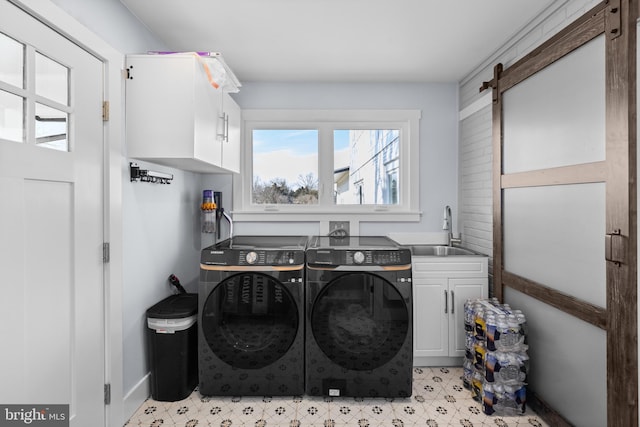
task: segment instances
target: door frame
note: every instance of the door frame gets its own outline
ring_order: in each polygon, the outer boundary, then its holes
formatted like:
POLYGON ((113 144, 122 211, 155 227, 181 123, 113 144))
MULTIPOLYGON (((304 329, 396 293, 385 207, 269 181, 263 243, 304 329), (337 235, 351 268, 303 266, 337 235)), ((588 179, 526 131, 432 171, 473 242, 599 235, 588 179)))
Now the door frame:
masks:
POLYGON ((104 101, 109 103, 109 119, 105 121, 103 130, 104 150, 103 158, 104 164, 104 242, 108 242, 110 247, 110 260, 104 264, 104 303, 105 375, 105 384, 110 384, 110 404, 105 405, 105 426, 118 427, 124 424, 122 315, 122 286, 123 282, 122 247, 122 188, 124 125, 124 87, 122 75, 125 61, 124 55, 113 48, 49 0, 7 0, 103 61, 104 67, 104 101))
MULTIPOLYGON (((607 425, 612 426, 638 425, 638 391, 637 256, 636 109, 636 34, 639 4, 637 0, 605 0, 600 3, 527 55, 504 70, 501 63, 494 67, 494 76, 491 81, 483 83, 481 90, 492 88, 493 180, 493 218, 494 294, 502 301, 504 286, 514 289, 606 331, 607 363, 607 425), (502 168, 503 129, 502 124, 502 96, 505 91, 601 34, 606 36, 605 49, 606 76, 605 87, 606 161, 520 173, 504 174, 502 168), (503 190, 509 188, 595 182, 606 182, 606 188, 606 308, 600 307, 506 271, 503 262, 503 190)), ((557 425, 566 425, 566 421, 543 403, 534 399, 534 405, 557 425)))

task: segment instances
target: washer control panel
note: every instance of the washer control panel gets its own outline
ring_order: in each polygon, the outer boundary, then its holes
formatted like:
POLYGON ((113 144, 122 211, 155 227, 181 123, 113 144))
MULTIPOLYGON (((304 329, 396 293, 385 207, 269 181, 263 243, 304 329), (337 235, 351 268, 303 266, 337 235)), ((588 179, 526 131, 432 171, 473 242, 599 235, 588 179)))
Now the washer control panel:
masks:
POLYGON ((307 250, 307 263, 311 265, 342 266, 385 267, 383 266, 406 265, 411 264, 411 252, 407 249, 400 249, 384 250, 378 249, 374 250, 358 249, 327 249, 320 248, 307 250))

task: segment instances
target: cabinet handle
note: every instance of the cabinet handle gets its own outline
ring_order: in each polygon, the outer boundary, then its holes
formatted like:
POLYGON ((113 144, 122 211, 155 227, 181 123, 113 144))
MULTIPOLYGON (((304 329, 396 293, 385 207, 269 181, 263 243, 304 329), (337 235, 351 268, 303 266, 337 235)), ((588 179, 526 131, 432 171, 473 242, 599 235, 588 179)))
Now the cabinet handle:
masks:
POLYGON ((219 137, 224 143, 225 137, 225 121, 226 115, 224 112, 223 114, 218 116, 218 119, 223 121, 223 128, 221 133, 217 133, 217 137, 219 137))
POLYGON ((451 314, 455 314, 455 300, 454 291, 451 291, 451 314))
POLYGON ((218 133, 217 136, 221 138, 223 142, 228 142, 229 136, 229 115, 225 113, 224 113, 218 118, 223 120, 223 131, 222 133, 218 133))
POLYGON ((447 290, 444 290, 445 301, 444 308, 444 313, 447 314, 448 312, 448 294, 447 290))
POLYGON ((225 113, 224 116, 224 141, 227 142, 229 141, 229 115, 225 113))

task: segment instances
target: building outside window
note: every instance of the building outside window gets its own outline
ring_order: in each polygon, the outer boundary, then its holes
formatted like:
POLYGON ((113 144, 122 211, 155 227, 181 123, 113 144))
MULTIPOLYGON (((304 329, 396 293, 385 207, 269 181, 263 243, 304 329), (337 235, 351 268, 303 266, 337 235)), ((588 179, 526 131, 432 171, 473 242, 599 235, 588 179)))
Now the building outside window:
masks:
POLYGON ((336 194, 336 204, 358 204, 391 205, 400 203, 397 196, 399 158, 400 150, 400 131, 396 129, 376 129, 354 130, 339 130, 334 132, 334 136, 344 132, 349 140, 349 146, 346 151, 346 155, 341 155, 336 151, 334 158, 334 176, 341 182, 335 182, 336 194), (396 177, 390 180, 390 175, 396 177), (348 162, 345 166, 344 162, 348 162))

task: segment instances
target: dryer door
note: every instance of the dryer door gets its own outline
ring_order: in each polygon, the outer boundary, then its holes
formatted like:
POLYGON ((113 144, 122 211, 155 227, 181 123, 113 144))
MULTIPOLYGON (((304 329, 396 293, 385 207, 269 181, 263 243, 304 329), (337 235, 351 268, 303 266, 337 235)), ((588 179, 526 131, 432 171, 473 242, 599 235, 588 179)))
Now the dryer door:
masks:
POLYGON ((363 272, 342 275, 328 283, 319 293, 313 305, 311 316, 311 325, 314 339, 325 355, 335 363, 346 369, 362 371, 375 369, 390 361, 401 349, 410 330, 409 310, 400 292, 388 281, 379 276, 363 272))
POLYGON ((203 333, 207 344, 216 356, 231 366, 246 369, 260 369, 272 364, 284 355, 288 351, 295 339, 299 325, 298 308, 293 297, 287 288, 274 278, 265 274, 254 272, 244 272, 226 278, 209 294, 203 306, 201 318, 203 333))

